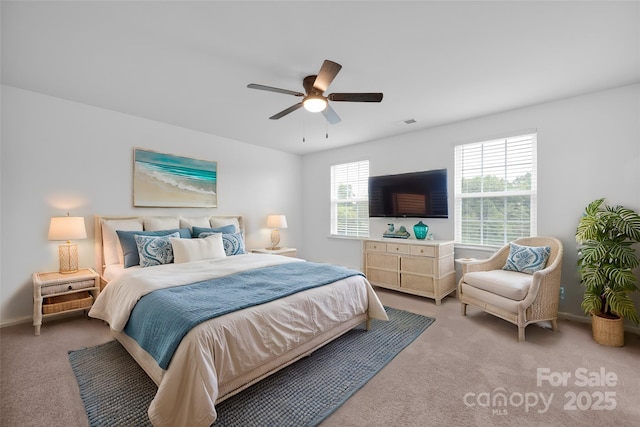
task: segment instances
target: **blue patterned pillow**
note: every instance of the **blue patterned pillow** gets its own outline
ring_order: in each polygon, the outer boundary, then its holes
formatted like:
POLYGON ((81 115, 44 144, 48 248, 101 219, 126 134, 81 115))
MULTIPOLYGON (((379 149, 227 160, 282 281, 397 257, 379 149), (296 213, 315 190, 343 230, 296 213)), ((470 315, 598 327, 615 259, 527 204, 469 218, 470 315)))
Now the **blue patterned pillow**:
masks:
MULTIPOLYGON (((237 233, 222 234, 223 248, 224 246, 225 254, 228 256, 238 255, 246 253, 242 231, 237 233)), ((203 232, 198 235, 199 238, 205 238, 211 235, 216 233, 207 232, 203 232)))
POLYGON ((192 229, 192 236, 195 238, 199 238, 201 233, 235 233, 236 229, 235 225, 229 225, 215 228, 207 228, 195 226, 192 229))
POLYGON ((152 236, 165 236, 177 232, 179 233, 181 238, 191 238, 191 231, 187 228, 182 228, 180 229, 176 229, 152 231, 130 231, 116 230, 124 256, 124 268, 140 265, 139 252, 135 239, 135 235, 152 236))
POLYGON ((140 261, 140 265, 143 267, 147 267, 165 264, 172 263, 174 258, 172 246, 169 238, 179 238, 181 233, 177 232, 163 236, 154 236, 136 235, 134 236, 138 249, 140 261))
POLYGON ((548 259, 551 251, 551 247, 536 247, 522 246, 514 243, 510 243, 510 252, 503 270, 513 271, 530 274, 545 268, 548 259))

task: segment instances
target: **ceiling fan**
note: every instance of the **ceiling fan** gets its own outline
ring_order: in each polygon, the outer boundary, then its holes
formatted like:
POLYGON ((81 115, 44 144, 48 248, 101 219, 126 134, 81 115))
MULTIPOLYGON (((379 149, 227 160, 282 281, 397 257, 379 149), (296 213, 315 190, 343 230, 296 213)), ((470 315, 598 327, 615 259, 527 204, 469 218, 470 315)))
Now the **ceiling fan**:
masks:
POLYGON ((302 101, 270 117, 274 121, 303 107, 309 111, 314 112, 322 112, 329 123, 334 124, 342 121, 333 108, 329 105, 328 101, 343 102, 381 102, 383 95, 382 93, 332 93, 326 96, 324 94, 342 67, 341 65, 329 60, 325 60, 318 74, 308 76, 303 79, 303 86, 306 93, 283 89, 257 84, 249 84, 247 88, 269 91, 303 97, 302 101))

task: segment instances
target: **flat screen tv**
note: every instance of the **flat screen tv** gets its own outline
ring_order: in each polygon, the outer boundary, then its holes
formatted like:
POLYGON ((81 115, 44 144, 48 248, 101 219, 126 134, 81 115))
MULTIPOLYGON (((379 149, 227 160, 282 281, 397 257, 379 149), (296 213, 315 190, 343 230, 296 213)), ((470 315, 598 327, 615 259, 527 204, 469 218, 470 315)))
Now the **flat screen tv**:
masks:
POLYGON ((369 217, 405 217, 428 218, 448 218, 448 202, 447 169, 400 174, 369 177, 369 217))

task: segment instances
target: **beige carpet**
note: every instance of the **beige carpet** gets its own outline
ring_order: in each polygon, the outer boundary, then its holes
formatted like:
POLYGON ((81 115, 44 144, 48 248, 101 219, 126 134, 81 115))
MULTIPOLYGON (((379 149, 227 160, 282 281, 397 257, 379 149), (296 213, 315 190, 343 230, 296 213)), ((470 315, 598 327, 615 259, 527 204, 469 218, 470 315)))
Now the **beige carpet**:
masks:
MULTIPOLYGON (((523 425, 527 426, 636 425, 640 417, 640 336, 627 333, 625 348, 602 347, 591 340, 589 324, 559 321, 560 332, 555 332, 533 325, 526 329, 526 343, 517 343, 517 327, 469 307, 467 318, 460 315, 459 301, 447 297, 439 307, 430 300, 376 288, 385 305, 434 317, 437 321, 339 409, 321 426, 492 426, 523 425), (553 380, 569 375, 564 385, 551 386, 546 379, 538 386, 538 369, 546 369, 547 377, 553 380), (493 398, 506 396, 506 406, 500 406, 501 401, 493 398), (601 369, 605 370, 605 378, 600 378, 601 369)), ((0 426, 87 426, 87 420, 74 376, 68 361, 67 351, 106 342, 110 339, 107 327, 101 322, 80 317, 46 321, 40 337, 33 336, 33 328, 27 324, 0 329, 0 383, 1 389, 0 426)))

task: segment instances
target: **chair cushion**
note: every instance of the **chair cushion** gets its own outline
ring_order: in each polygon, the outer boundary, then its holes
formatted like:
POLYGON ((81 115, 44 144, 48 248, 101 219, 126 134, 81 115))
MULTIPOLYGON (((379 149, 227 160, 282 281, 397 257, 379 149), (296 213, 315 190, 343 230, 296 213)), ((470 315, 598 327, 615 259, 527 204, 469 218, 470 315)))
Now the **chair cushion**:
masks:
POLYGON ((487 291, 505 298, 517 301, 523 300, 526 296, 531 285, 532 279, 532 275, 517 272, 502 270, 492 270, 488 271, 470 272, 465 274, 464 278, 464 282, 470 286, 487 291))
POLYGON ((538 247, 523 246, 515 243, 510 243, 510 252, 504 267, 502 268, 505 270, 532 274, 537 271, 544 269, 551 252, 550 246, 538 247))

